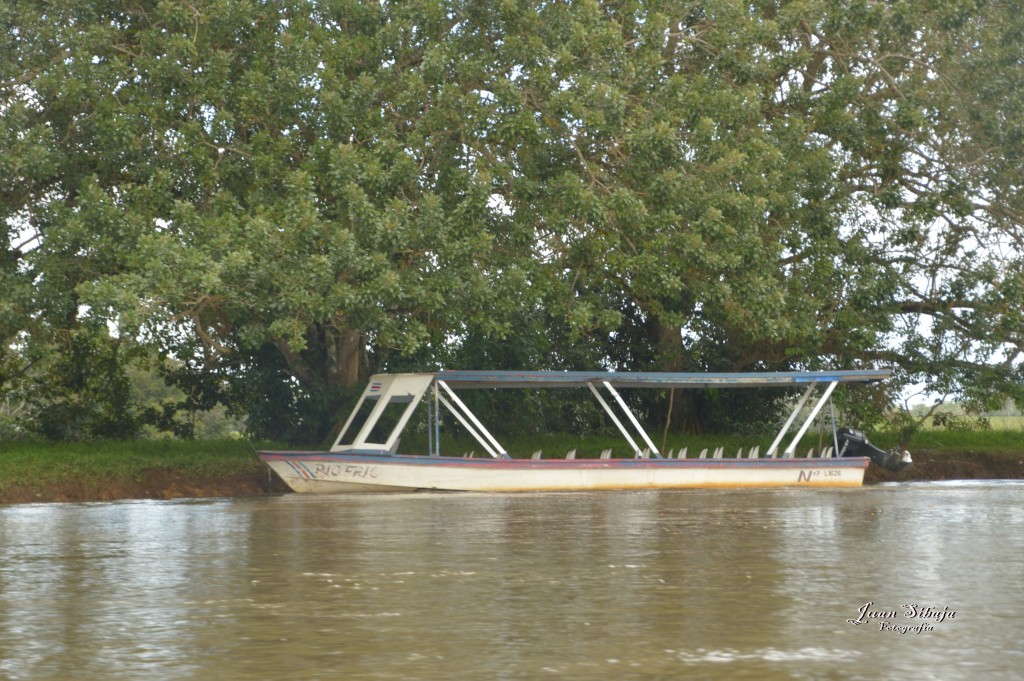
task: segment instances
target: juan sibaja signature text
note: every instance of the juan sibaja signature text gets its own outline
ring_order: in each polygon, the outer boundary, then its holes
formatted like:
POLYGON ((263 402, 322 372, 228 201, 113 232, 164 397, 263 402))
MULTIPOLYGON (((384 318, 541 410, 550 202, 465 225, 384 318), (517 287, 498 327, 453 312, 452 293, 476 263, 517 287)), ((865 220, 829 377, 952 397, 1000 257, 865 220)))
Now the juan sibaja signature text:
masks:
POLYGON ((901 634, 911 633, 916 634, 934 630, 934 625, 956 617, 956 611, 947 607, 921 606, 915 603, 901 605, 902 611, 894 610, 885 610, 875 607, 873 602, 867 602, 859 608, 856 618, 846 620, 851 624, 856 625, 877 623, 880 631, 888 631, 901 634), (899 623, 902 617, 903 624, 899 623), (917 622, 906 622, 910 620, 917 622))

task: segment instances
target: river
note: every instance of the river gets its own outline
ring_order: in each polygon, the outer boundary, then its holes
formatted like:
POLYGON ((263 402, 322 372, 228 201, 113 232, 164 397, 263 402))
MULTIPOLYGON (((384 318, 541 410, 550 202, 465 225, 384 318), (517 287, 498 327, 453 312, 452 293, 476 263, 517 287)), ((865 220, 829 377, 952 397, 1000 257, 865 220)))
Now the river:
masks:
POLYGON ((0 506, 0 678, 145 680, 206 679, 695 679, 1019 679, 1023 665, 1024 482, 885 484, 853 490, 788 490, 486 495, 478 494, 400 494, 0 506))

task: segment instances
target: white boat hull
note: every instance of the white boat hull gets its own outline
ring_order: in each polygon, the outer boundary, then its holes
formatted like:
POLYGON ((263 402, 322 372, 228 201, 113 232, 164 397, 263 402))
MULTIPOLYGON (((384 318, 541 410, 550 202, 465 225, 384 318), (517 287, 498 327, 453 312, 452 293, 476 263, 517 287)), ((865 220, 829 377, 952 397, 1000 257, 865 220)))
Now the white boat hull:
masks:
POLYGON ((861 457, 837 458, 707 459, 578 459, 574 460, 474 459, 404 455, 362 455, 325 452, 262 452, 259 457, 270 466, 294 492, 311 494, 428 490, 496 492, 617 490, 801 486, 818 487, 861 487, 869 459, 861 457))

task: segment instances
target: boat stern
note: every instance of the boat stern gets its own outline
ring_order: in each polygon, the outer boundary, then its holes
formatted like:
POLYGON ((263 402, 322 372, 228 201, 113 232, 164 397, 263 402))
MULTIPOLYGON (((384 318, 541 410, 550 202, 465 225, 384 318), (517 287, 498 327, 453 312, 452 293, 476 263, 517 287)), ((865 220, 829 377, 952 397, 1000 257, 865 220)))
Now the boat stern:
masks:
POLYGON ((913 463, 910 452, 896 448, 886 451, 871 444, 863 432, 852 428, 842 428, 837 431, 840 457, 855 456, 861 456, 868 457, 875 465, 890 471, 897 472, 905 468, 913 463))

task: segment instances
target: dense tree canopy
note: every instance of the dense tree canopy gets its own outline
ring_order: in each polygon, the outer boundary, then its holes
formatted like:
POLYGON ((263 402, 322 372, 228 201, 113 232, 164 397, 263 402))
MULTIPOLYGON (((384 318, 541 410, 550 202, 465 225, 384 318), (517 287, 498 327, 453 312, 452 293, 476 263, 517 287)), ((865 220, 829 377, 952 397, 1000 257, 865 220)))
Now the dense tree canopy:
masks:
POLYGON ((460 367, 740 370, 891 365, 899 370, 890 397, 911 383, 976 401, 1021 396, 1024 302, 1024 17, 1010 1, 900 0, 525 2, 300 0, 9 0, 0 9, 0 393, 21 394, 41 431, 59 437, 127 434, 138 424, 125 390, 126 366, 155 352, 174 361, 165 372, 199 406, 228 401, 260 435, 323 437, 353 387, 371 370, 460 367))

